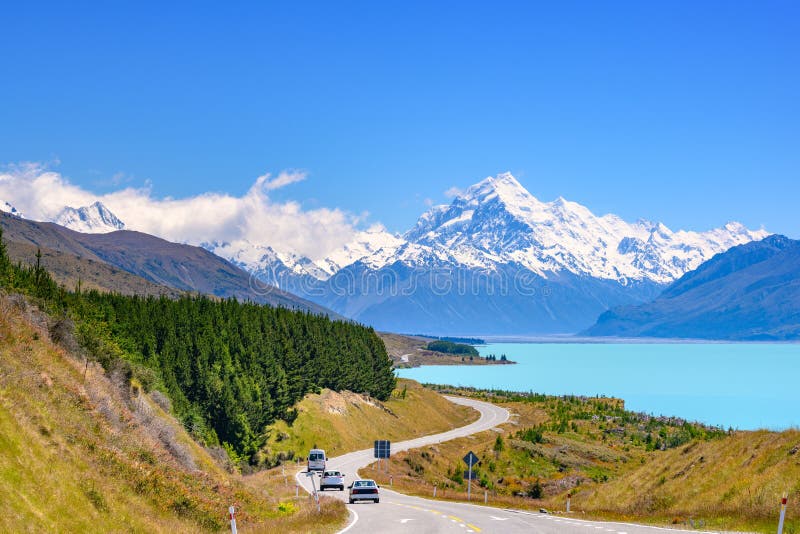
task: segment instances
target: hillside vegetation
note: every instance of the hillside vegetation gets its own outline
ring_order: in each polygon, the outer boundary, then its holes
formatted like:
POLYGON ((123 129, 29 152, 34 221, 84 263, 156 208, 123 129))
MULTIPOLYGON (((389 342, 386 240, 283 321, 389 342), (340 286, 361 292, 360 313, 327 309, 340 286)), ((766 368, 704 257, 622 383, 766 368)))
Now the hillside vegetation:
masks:
POLYGON ((423 365, 476 365, 499 364, 514 364, 511 360, 493 357, 468 356, 460 354, 450 354, 427 349, 427 345, 434 339, 429 337, 405 335, 383 332, 377 333, 383 341, 387 351, 395 366, 399 368, 408 367, 417 367, 423 365))
POLYGON ((297 406, 298 415, 290 427, 285 421, 278 421, 268 429, 269 438, 264 453, 286 459, 304 458, 309 449, 316 446, 324 449, 331 456, 371 447, 375 439, 387 439, 393 442, 445 431, 468 424, 478 418, 478 411, 449 402, 441 395, 411 380, 399 379, 397 387, 389 398, 385 401, 349 392, 338 393, 330 390, 324 390, 320 393, 307 395, 297 406))
POLYGON ((169 413, 169 400, 156 391, 146 394, 136 379, 128 380, 122 367, 109 372, 53 344, 49 338, 57 332, 57 323, 20 297, 0 295, 0 497, 5 509, 0 518, 0 532, 218 532, 227 528, 227 506, 236 503, 239 527, 248 532, 334 532, 347 518, 346 508, 338 501, 324 500, 321 515, 303 498, 296 500, 267 485, 255 489, 220 467, 226 457, 223 450, 199 446, 169 413))
POLYGON ((426 348, 432 351, 450 354, 473 356, 478 356, 479 354, 477 350, 473 346, 466 344, 443 340, 437 340, 429 343, 426 348))
POLYGON ((290 408, 306 394, 322 387, 368 393, 379 399, 388 399, 396 382, 382 342, 371 329, 349 322, 333 321, 323 316, 231 300, 217 301, 202 297, 161 298, 74 291, 58 286, 41 263, 41 255, 31 267, 10 263, 0 234, 0 286, 29 295, 59 319, 55 337, 69 340, 89 358, 99 362, 108 371, 119 369, 128 380, 136 379, 146 391, 161 389, 172 399, 173 409, 193 435, 204 444, 223 446, 236 464, 258 464, 257 453, 265 442, 265 427, 280 418, 291 422, 296 413, 290 408))
MULTIPOLYGON (((564 511, 567 493, 572 493, 572 511, 617 520, 645 521, 661 524, 705 525, 716 528, 773 532, 776 525, 779 499, 783 491, 791 493, 786 532, 800 533, 800 432, 792 430, 779 433, 727 431, 692 423, 677 418, 659 417, 626 411, 621 399, 566 397, 436 387, 442 391, 472 396, 502 405, 515 414, 512 421, 495 430, 395 455, 389 464, 395 488, 431 497, 434 485, 438 486, 438 498, 466 498, 463 457, 471 449, 481 458, 473 491, 481 500, 485 489, 492 505, 564 511)), ((370 468, 362 472, 388 484, 388 476, 370 468)))

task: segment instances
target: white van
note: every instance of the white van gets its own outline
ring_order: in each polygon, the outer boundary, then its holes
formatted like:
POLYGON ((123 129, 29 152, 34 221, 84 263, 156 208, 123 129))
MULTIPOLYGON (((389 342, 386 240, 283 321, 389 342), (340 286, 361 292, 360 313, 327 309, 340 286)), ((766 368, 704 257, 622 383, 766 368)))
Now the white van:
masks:
POLYGON ((325 471, 326 467, 326 459, 325 451, 321 449, 311 449, 307 458, 308 462, 308 467, 307 469, 309 472, 314 471, 325 471))

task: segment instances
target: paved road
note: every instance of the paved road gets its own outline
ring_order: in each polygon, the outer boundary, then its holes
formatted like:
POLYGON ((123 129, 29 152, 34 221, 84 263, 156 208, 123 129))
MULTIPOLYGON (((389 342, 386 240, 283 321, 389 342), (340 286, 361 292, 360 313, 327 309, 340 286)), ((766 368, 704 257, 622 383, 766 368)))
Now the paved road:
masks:
MULTIPOLYGON (((440 501, 404 495, 381 487, 381 502, 377 504, 364 502, 348 505, 351 515, 351 521, 341 533, 404 533, 411 532, 415 534, 442 533, 489 533, 596 534, 600 533, 627 534, 664 534, 665 529, 621 523, 587 521, 544 514, 494 508, 463 503, 440 501)), ((480 418, 469 425, 446 432, 392 444, 392 453, 442 442, 490 429, 507 421, 509 417, 508 411, 492 404, 470 399, 448 396, 449 401, 472 407, 480 412, 480 418)), ((327 462, 328 468, 346 473, 349 481, 356 479, 358 470, 374 461, 372 448, 332 458, 327 462)), ((295 477, 307 491, 311 490, 310 480, 303 471, 295 477)), ((323 495, 346 500, 347 490, 343 492, 329 491, 323 495)), ((315 485, 320 479, 315 476, 315 485)))

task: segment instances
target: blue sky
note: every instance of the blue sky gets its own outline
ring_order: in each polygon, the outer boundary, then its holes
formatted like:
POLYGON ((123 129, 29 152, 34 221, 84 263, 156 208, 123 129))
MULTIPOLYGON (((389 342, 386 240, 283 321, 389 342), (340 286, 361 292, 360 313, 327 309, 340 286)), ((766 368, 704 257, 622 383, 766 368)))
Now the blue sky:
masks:
POLYGON ((584 204, 597 213, 614 212, 629 220, 643 217, 662 221, 672 228, 705 229, 733 219, 800 238, 800 159, 800 2, 581 2, 442 2, 433 7, 430 2, 202 4, 73 5, 19 2, 4 6, 0 46, 0 163, 31 161, 48 164, 75 184, 99 193, 150 182, 154 196, 183 197, 213 190, 242 196, 260 175, 291 169, 306 170, 308 179, 271 192, 276 201, 297 200, 306 208, 335 207, 382 222, 391 230, 406 230, 426 207, 426 199, 445 203, 445 189, 466 186, 497 172, 512 171, 535 196, 548 201, 560 195, 584 204))

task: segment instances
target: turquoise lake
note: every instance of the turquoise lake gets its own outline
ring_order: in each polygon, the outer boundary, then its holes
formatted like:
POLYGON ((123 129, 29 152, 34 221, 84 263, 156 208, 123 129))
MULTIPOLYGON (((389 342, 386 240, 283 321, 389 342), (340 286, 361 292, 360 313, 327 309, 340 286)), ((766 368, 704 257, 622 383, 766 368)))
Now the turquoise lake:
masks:
POLYGON ((477 347, 481 354, 507 355, 517 365, 467 366, 430 366, 397 370, 398 376, 422 382, 556 394, 602 395, 624 399, 627 409, 660 415, 671 415, 728 428, 748 429, 767 428, 776 430, 800 426, 800 344, 722 343, 495 343, 477 347))

